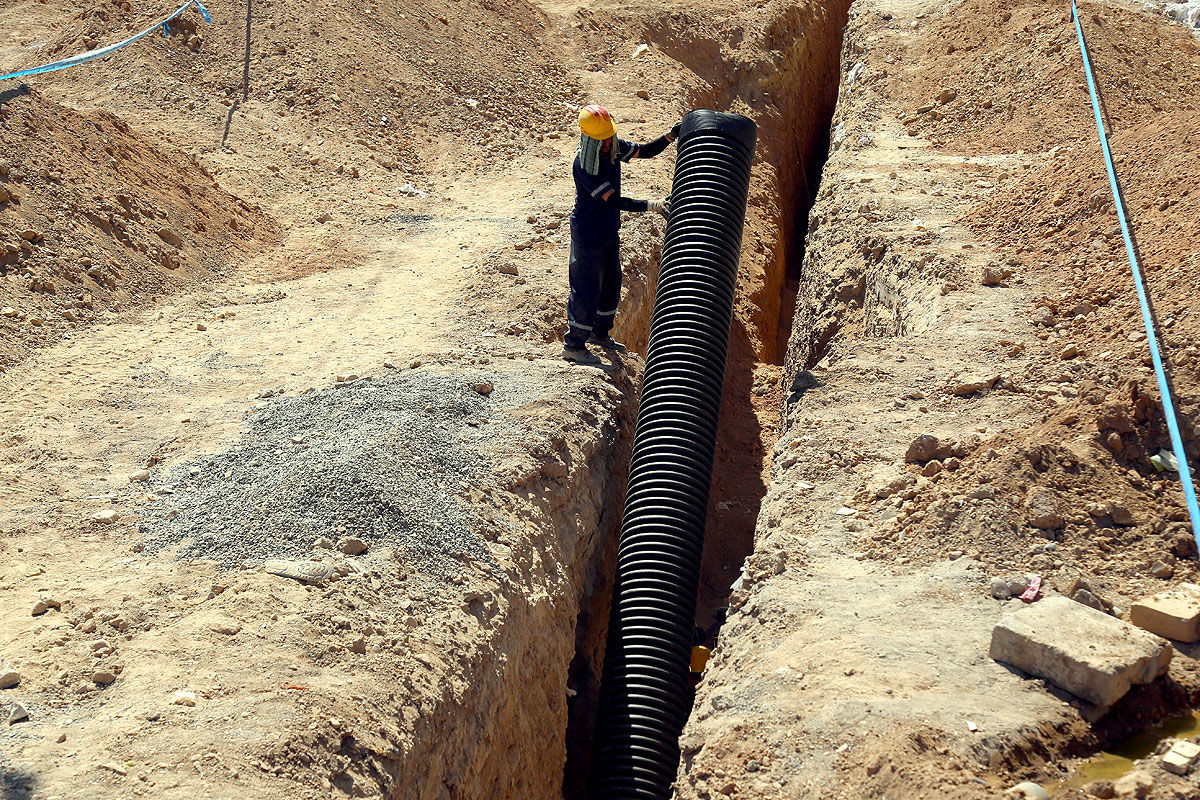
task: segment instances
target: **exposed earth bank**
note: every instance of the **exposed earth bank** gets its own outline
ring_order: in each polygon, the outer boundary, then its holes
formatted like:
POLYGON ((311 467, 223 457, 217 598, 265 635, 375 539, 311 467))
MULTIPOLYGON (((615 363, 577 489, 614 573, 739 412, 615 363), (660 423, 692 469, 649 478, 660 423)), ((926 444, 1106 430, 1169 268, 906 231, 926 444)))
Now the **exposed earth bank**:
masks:
MULTIPOLYGON (((0 674, 18 675, 0 694, 0 784, 13 797, 562 797, 580 789, 663 221, 645 216, 625 222, 625 299, 617 331, 633 349, 592 371, 559 361, 575 112, 586 101, 609 105, 629 139, 652 140, 693 106, 748 113, 761 128, 731 343, 698 623, 731 606, 684 738, 679 797, 986 798, 1028 778, 1075 798, 1071 760, 1200 701, 1191 651, 1181 646, 1164 681, 1133 691, 1105 716, 987 657, 992 624, 1020 600, 997 598, 993 587, 1040 575, 1045 589, 1124 614, 1136 597, 1198 578, 1177 477, 1149 465, 1167 439, 1068 16, 1059 3, 885 0, 684 5, 459 2, 321 7, 274 0, 247 6, 215 1, 211 27, 193 13, 109 60, 37 78, 1 94, 0 308, 0 674)), ((1200 258, 1194 153, 1200 47, 1184 25, 1143 8, 1087 2, 1081 10, 1191 452, 1199 409, 1197 319, 1188 304, 1200 258)), ((86 9, 53 0, 6 6, 0 67, 26 67, 122 38, 163 13, 120 1, 86 9)), ((670 188, 671 154, 627 167, 626 193, 657 198, 670 188)), ((1194 797, 1200 787, 1157 769, 1146 797, 1194 797)))

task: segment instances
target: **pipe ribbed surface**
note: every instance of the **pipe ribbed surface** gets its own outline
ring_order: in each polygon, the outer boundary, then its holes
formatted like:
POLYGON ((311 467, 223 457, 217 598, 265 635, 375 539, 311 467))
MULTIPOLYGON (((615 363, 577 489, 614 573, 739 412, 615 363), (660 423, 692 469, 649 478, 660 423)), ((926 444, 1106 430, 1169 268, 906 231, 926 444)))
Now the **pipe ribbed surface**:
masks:
POLYGON ((591 762, 590 796, 596 800, 669 799, 680 756, 678 740, 690 710, 689 665, 703 541, 740 248, 757 126, 746 117, 699 109, 688 114, 681 125, 670 212, 662 256, 628 487, 591 762))

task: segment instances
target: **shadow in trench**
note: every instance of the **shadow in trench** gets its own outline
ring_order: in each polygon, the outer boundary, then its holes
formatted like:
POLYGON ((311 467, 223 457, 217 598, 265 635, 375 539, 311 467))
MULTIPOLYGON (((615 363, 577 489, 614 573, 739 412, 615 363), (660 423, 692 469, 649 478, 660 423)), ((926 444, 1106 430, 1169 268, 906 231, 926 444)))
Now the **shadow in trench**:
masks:
POLYGON ((776 431, 765 429, 761 421, 764 415, 780 415, 778 387, 761 396, 755 393, 755 371, 766 362, 779 366, 785 364, 801 280, 809 213, 818 193, 822 171, 828 156, 835 97, 830 96, 816 113, 816 118, 808 129, 763 129, 764 156, 773 160, 772 150, 795 147, 794 172, 780 175, 780 184, 792 192, 783 202, 780 240, 775 244, 783 259, 767 269, 777 271, 778 305, 774 314, 759 321, 758 330, 749 329, 741 314, 735 315, 731 334, 713 480, 711 490, 696 620, 699 627, 708 628, 717 619, 717 611, 726 604, 732 583, 739 577, 744 560, 753 552, 755 527, 769 483, 769 446, 773 445, 776 431), (762 340, 767 353, 755 352, 754 340, 762 340), (790 137, 798 139, 793 143, 779 142, 790 137))
POLYGON ((586 799, 601 673, 615 579, 617 551, 628 476, 628 466, 632 451, 633 427, 636 415, 631 413, 624 421, 612 462, 616 465, 606 481, 599 527, 601 542, 593 554, 588 571, 589 578, 583 588, 576 624, 575 654, 568 668, 568 687, 573 694, 568 700, 568 714, 565 735, 566 755, 561 792, 564 800, 582 800, 586 799))
POLYGON ((30 87, 24 83, 20 83, 17 87, 0 92, 0 109, 6 104, 19 97, 25 96, 30 93, 30 87))
POLYGON ((36 779, 31 772, 4 767, 0 767, 0 800, 32 800, 36 792, 37 786, 36 779))
POLYGON ((828 152, 841 75, 842 36, 849 17, 850 0, 835 0, 829 3, 793 5, 776 19, 775 43, 792 36, 791 44, 778 47, 778 56, 767 70, 728 62, 719 42, 697 38, 695 21, 686 15, 660 18, 647 31, 648 38, 708 82, 692 95, 692 107, 741 110, 760 125, 755 161, 764 168, 755 174, 769 176, 779 216, 757 218, 759 241, 749 231, 743 242, 743 263, 758 261, 757 289, 741 283, 731 334, 707 523, 696 624, 707 629, 729 597, 731 584, 739 577, 744 560, 753 552, 754 532, 769 478, 769 457, 776 433, 771 427, 781 412, 783 391, 764 380, 756 395, 755 376, 762 367, 785 367, 798 293, 803 283, 802 267, 809 212, 816 198, 828 152), (747 246, 759 245, 756 256, 747 246))
POLYGON ((785 254, 784 279, 781 287, 780 308, 775 340, 776 354, 775 363, 783 364, 786 359, 788 342, 791 334, 801 280, 810 210, 816 201, 820 186, 823 169, 829 153, 831 142, 830 125, 834 109, 831 104, 822 115, 823 121, 813 132, 807 150, 800 155, 798 169, 799 181, 794 202, 792 227, 785 254))
MULTIPOLYGON (((752 264, 753 274, 740 280, 730 334, 695 618, 697 625, 711 635, 719 629, 720 611, 745 560, 753 551, 755 527, 768 486, 770 455, 783 398, 781 388, 765 378, 778 375, 785 358, 795 304, 809 211, 828 152, 829 130, 837 98, 842 39, 851 0, 835 0, 829 3, 794 4, 778 15, 766 45, 780 57, 772 64, 732 62, 724 41, 700 33, 709 30, 696 16, 683 12, 660 16, 646 25, 645 38, 701 78, 701 85, 691 95, 689 107, 743 112, 759 123, 755 173, 762 183, 752 187, 742 264, 752 264)), ((583 774, 569 756, 563 795, 569 798, 583 774)), ((578 727, 570 728, 567 737, 591 738, 578 727)), ((596 661, 582 666, 595 670, 596 661)), ((594 680, 595 671, 582 676, 594 680)))
POLYGON ((753 550, 755 526, 761 501, 767 490, 763 467, 766 458, 765 437, 754 402, 754 370, 757 362, 750 335, 743 320, 735 317, 731 332, 721 415, 718 425, 715 465, 708 506, 705 544, 702 561, 700 588, 696 613, 697 626, 707 629, 713 622, 715 611, 726 603, 732 582, 739 576, 742 562, 753 550))

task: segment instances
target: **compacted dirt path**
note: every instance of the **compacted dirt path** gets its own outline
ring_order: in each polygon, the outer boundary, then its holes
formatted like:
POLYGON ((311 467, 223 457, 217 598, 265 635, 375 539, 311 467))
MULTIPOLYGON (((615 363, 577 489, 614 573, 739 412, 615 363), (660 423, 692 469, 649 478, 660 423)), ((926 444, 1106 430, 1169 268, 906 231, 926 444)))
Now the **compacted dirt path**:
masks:
MULTIPOLYGON (((463 267, 470 257, 451 245, 456 227, 428 225, 413 235, 377 232, 357 245, 361 265, 289 281, 242 284, 195 292, 98 327, 80 337, 42 351, 6 373, 2 408, 7 439, 4 505, 9 512, 53 492, 68 497, 98 493, 98 482, 124 482, 123 476, 189 449, 202 448, 234 431, 249 397, 265 393, 295 393, 334 382, 336 377, 379 372, 386 361, 406 366, 420 353, 435 350, 453 340, 452 306, 466 283, 463 267), (30 472, 27 463, 41 463, 43 468, 30 472)), ((260 260, 285 260, 306 249, 306 242, 290 242, 260 260)), ((481 224, 478 240, 498 235, 481 224)))

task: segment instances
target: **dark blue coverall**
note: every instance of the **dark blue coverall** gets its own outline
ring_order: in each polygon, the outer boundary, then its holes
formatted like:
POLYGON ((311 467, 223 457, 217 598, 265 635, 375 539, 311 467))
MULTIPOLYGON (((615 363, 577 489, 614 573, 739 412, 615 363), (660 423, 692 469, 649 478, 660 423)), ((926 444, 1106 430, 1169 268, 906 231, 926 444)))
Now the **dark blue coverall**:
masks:
POLYGON ((576 190, 575 206, 570 217, 571 241, 569 268, 568 330, 563 342, 569 348, 583 348, 590 334, 601 339, 608 336, 614 322, 621 291, 621 268, 619 252, 620 211, 643 212, 647 211, 647 201, 622 197, 620 190, 620 164, 635 158, 648 158, 660 154, 669 143, 665 136, 644 145, 614 138, 615 158, 602 152, 598 173, 594 176, 584 169, 578 157, 574 160, 573 173, 576 190))

